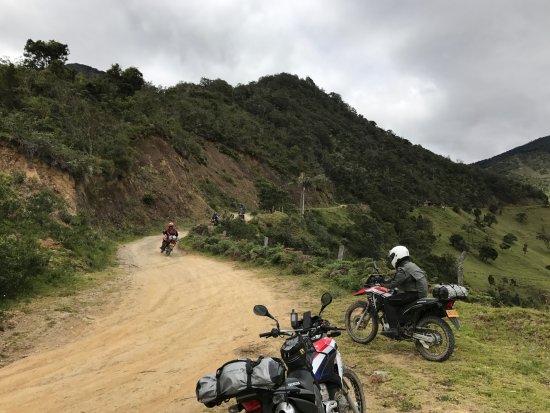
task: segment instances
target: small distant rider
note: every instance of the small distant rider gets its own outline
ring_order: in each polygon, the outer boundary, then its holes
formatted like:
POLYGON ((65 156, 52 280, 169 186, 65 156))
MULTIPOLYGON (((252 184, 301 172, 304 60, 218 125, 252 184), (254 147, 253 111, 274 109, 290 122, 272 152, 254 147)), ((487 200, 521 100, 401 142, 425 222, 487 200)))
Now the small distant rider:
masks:
POLYGON ((217 212, 214 212, 211 218, 211 223, 214 225, 218 225, 219 223, 219 216, 217 212))
POLYGON ((410 260, 408 248, 401 246, 396 246, 389 251, 388 258, 391 266, 396 269, 396 274, 389 282, 389 289, 398 289, 398 292, 387 298, 384 303, 385 320, 389 325, 389 329, 385 328, 381 334, 392 337, 397 337, 399 334, 399 314, 402 307, 418 299, 427 297, 428 289, 427 277, 424 271, 410 260))
POLYGON ((168 245, 170 236, 176 236, 176 241, 179 235, 177 230, 173 222, 170 222, 167 227, 161 232, 165 235, 163 239, 161 247, 160 246, 161 253, 165 251, 166 246, 168 245))
POLYGON ((246 212, 243 204, 240 204, 239 211, 239 218, 242 220, 246 219, 245 218, 245 212, 246 212))

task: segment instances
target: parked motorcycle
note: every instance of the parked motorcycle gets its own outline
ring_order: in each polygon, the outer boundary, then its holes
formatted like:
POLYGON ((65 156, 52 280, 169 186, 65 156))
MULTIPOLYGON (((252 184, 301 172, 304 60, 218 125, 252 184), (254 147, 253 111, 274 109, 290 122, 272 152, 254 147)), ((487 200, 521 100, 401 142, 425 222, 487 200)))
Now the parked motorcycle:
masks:
POLYGON ((165 254, 168 256, 171 254, 176 245, 177 241, 177 236, 175 235, 164 235, 163 240, 167 241, 166 245, 164 249, 165 254))
MULTIPOLYGON (((366 412, 364 392, 359 378, 352 370, 344 367, 341 355, 334 338, 341 334, 338 327, 331 326, 328 320, 324 320, 320 316, 322 312, 332 301, 332 297, 328 292, 322 295, 322 306, 318 316, 312 316, 310 311, 305 312, 302 319, 298 319, 298 315, 293 310, 291 314, 291 322, 292 330, 280 330, 278 322, 269 312, 265 306, 259 305, 254 307, 254 314, 269 317, 276 321, 277 327, 266 333, 262 333, 259 337, 271 337, 288 336, 281 348, 281 355, 288 369, 288 379, 298 380, 304 388, 312 388, 317 393, 317 386, 313 385, 313 381, 318 382, 323 409, 323 413, 335 412, 342 413, 348 412, 361 413, 366 412)), ((302 412, 315 411, 312 406, 307 410, 300 410, 300 404, 293 395, 289 394, 287 398, 275 411, 290 412, 302 412)))
POLYGON ((210 401, 210 407, 234 396, 236 403, 227 409, 231 413, 245 412, 252 413, 366 413, 365 400, 362 385, 357 375, 351 370, 344 367, 341 356, 334 338, 341 334, 339 329, 320 317, 321 312, 332 300, 332 296, 326 292, 322 298, 322 306, 318 316, 312 316, 310 311, 305 312, 301 320, 293 310, 291 314, 291 330, 281 330, 278 322, 263 305, 256 305, 253 310, 256 315, 269 317, 276 322, 276 327, 269 332, 261 333, 260 337, 268 338, 287 337, 280 350, 281 356, 287 370, 286 377, 279 381, 278 366, 271 359, 269 369, 254 371, 247 366, 245 370, 252 373, 240 379, 236 377, 223 378, 221 372, 223 368, 218 369, 216 376, 217 382, 212 384, 209 376, 203 377, 197 385, 197 397, 199 401, 210 401), (265 370, 270 370, 273 383, 271 387, 265 385, 269 380, 261 379, 265 370), (209 388, 216 388, 217 392, 209 391, 219 396, 211 403, 212 397, 208 398, 209 388), (243 383, 240 388, 233 383, 243 383))
MULTIPOLYGON (((458 310, 454 309, 455 300, 467 298, 467 292, 464 287, 452 285, 434 287, 434 298, 425 298, 419 299, 405 306, 401 310, 399 322, 399 335, 393 338, 397 340, 412 340, 420 354, 427 360, 441 362, 446 360, 453 354, 455 343, 454 333, 449 325, 443 318, 447 318, 457 330, 460 329, 458 310)), ((353 294, 357 296, 365 295, 367 299, 354 302, 348 308, 345 315, 345 321, 347 332, 354 341, 363 344, 368 344, 376 337, 380 324, 383 331, 389 328, 385 320, 384 309, 385 300, 394 293, 380 284, 384 281, 379 275, 371 275, 367 280, 365 287, 353 294)))

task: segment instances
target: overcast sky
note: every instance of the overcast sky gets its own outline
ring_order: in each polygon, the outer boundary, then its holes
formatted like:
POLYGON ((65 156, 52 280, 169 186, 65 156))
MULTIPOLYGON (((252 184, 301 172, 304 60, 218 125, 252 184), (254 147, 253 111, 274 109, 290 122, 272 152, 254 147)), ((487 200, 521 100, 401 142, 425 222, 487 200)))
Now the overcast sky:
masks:
POLYGON ((250 83, 262 76, 285 72, 311 78, 326 92, 335 92, 365 117, 381 127, 439 154, 468 163, 493 156, 540 137, 550 135, 550 0, 200 0, 0 0, 0 57, 15 59, 21 57, 26 40, 56 40, 69 46, 69 60, 105 70, 117 62, 124 68, 135 66, 143 73, 145 80, 159 86, 171 86, 181 82, 199 83, 201 77, 223 79, 233 85, 250 83))

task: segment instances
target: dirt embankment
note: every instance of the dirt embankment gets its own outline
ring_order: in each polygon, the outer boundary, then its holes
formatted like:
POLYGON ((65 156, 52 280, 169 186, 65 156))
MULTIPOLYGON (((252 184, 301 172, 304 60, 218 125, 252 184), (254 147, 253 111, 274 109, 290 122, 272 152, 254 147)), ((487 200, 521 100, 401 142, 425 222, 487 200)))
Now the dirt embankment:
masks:
POLYGON ((235 269, 234 265, 176 251, 170 258, 159 254, 159 237, 149 237, 125 246, 121 252, 121 261, 125 269, 126 290, 111 295, 117 302, 106 300, 104 309, 95 317, 88 317, 85 323, 77 323, 65 334, 48 337, 47 342, 38 338, 36 344, 25 357, 0 369, 0 412, 202 412, 205 408, 195 400, 195 385, 199 377, 214 370, 225 361, 241 356, 256 357, 261 354, 276 354, 279 343, 275 341, 260 341, 257 334, 272 327, 270 320, 252 315, 253 304, 264 303, 283 320, 292 304, 286 295, 248 271, 235 269))

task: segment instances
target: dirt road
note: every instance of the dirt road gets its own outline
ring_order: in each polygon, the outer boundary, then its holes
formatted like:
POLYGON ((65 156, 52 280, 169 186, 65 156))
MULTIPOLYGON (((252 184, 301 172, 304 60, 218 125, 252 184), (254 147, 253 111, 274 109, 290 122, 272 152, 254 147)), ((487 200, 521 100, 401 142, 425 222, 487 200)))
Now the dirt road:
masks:
POLYGON ((131 280, 120 302, 110 306, 109 311, 81 328, 70 342, 28 356, 0 369, 0 412, 204 412, 204 407, 195 400, 195 384, 199 377, 214 370, 225 361, 241 356, 255 357, 261 354, 276 354, 279 343, 260 340, 257 334, 272 327, 270 320, 252 315, 253 304, 263 303, 286 324, 286 314, 292 306, 282 291, 278 293, 275 286, 248 271, 237 269, 230 263, 224 263, 176 250, 170 258, 159 254, 159 237, 147 237, 123 247, 120 258, 131 280))

